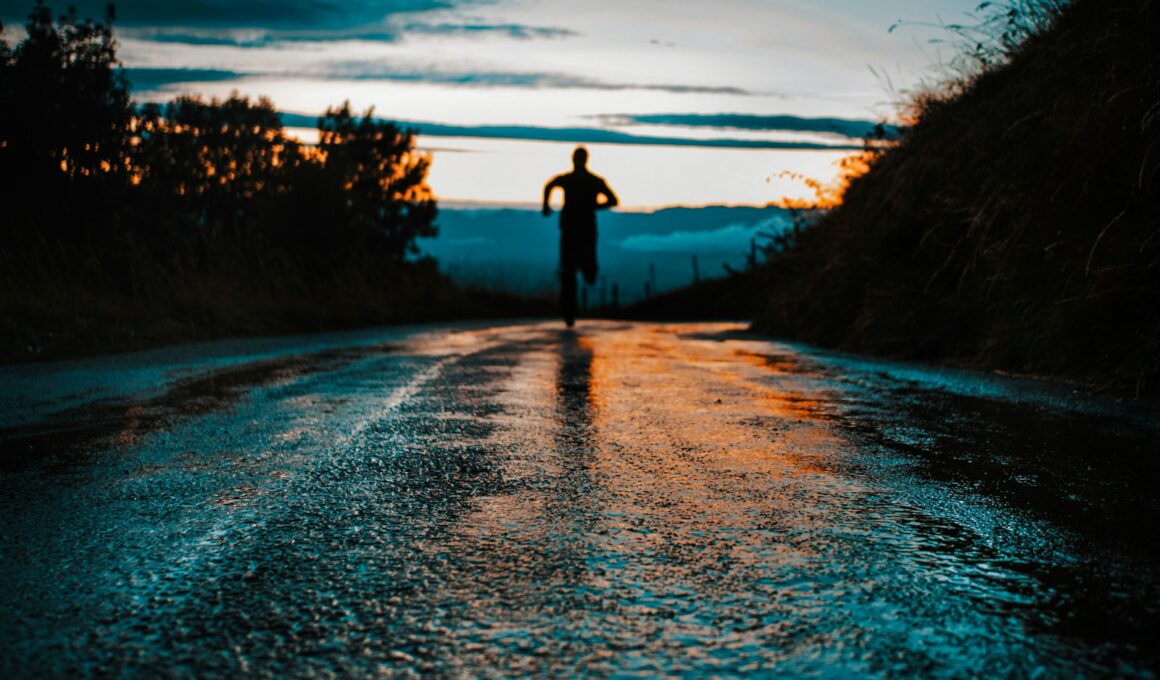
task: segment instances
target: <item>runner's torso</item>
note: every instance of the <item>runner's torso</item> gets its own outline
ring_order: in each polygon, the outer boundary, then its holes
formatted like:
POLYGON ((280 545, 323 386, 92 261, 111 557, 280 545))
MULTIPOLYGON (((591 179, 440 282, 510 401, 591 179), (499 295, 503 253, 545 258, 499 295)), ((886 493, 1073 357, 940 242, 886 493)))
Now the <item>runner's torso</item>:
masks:
POLYGON ((602 193, 607 193, 608 189, 604 180, 598 176, 588 172, 573 171, 559 176, 555 182, 564 190, 564 203, 562 211, 564 215, 575 216, 582 214, 593 214, 598 204, 597 197, 602 193))

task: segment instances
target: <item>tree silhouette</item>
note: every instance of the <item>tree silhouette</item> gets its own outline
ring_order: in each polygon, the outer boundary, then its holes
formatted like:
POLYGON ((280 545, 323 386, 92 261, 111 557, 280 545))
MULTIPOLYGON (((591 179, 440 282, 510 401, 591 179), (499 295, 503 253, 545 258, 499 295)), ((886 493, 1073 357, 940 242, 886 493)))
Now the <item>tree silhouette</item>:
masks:
POLYGON ((132 108, 127 85, 117 69, 116 46, 112 34, 113 6, 109 7, 103 22, 79 18, 74 8, 54 21, 50 10, 38 1, 26 25, 28 36, 13 49, 3 47, 3 106, 0 115, 0 164, 6 177, 16 182, 13 188, 23 192, 28 187, 59 183, 63 180, 106 183, 124 174, 132 108))
POLYGON ((134 122, 136 142, 132 156, 133 181, 157 203, 167 203, 185 216, 203 237, 237 239, 262 229, 262 219, 266 206, 286 191, 285 172, 282 166, 287 156, 301 155, 300 145, 285 137, 279 116, 268 98, 255 102, 235 94, 224 101, 205 101, 197 97, 182 97, 164 107, 149 104, 143 107, 134 122))
POLYGON ((134 105, 117 60, 110 5, 102 22, 79 18, 75 9, 57 17, 39 1, 27 21, 27 37, 13 47, 0 35, 0 195, 7 209, 0 226, 1 305, 23 305, 53 288, 53 300, 70 300, 78 290, 88 297, 165 308, 183 294, 182 310, 199 308, 213 314, 244 299, 264 300, 262 310, 317 302, 315 309, 332 315, 336 298, 349 307, 342 319, 396 319, 414 315, 424 292, 446 296, 448 285, 429 262, 412 262, 416 238, 435 235, 436 200, 425 180, 431 158, 416 151, 414 133, 371 116, 353 117, 348 104, 328 110, 319 120, 321 143, 313 147, 288 136, 273 102, 234 94, 223 100, 184 96, 166 104, 134 105), (394 309, 406 299, 412 312, 394 309))
POLYGON ((368 238, 382 243, 396 261, 417 250, 414 244, 416 237, 437 235, 433 222, 437 214, 435 198, 424 180, 431 162, 429 156, 414 152, 414 132, 386 122, 374 121, 372 108, 360 119, 353 116, 347 101, 340 107, 328 109, 318 122, 321 137, 318 147, 321 161, 328 175, 340 183, 347 197, 346 229, 358 239, 368 238))

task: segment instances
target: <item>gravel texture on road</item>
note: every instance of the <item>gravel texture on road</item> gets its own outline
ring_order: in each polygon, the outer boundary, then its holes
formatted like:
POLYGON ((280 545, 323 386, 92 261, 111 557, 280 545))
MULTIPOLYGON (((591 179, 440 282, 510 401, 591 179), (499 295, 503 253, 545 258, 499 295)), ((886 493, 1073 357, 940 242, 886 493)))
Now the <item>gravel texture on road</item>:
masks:
POLYGON ((682 675, 931 676, 1149 676, 1157 670, 1158 560, 1160 424, 1149 406, 1082 396, 1061 385, 839 355, 747 335, 739 325, 583 322, 575 332, 547 323, 391 330, 309 338, 207 344, 100 359, 0 369, 0 670, 4 676, 297 676, 682 675))

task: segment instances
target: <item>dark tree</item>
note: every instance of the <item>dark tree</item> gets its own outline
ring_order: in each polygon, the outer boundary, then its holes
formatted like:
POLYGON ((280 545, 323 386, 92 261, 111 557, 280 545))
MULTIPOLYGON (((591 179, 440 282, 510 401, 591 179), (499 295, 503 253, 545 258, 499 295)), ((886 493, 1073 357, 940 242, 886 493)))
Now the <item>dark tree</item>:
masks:
POLYGON ((397 261, 416 251, 415 238, 437 234, 433 223, 437 213, 435 198, 425 180, 430 162, 429 156, 415 152, 413 132, 390 123, 373 120, 373 108, 360 119, 353 116, 348 102, 339 107, 327 110, 318 125, 321 135, 318 150, 327 175, 340 184, 347 197, 346 228, 359 237, 381 242, 397 261))
POLYGON ((321 144, 312 147, 287 136, 273 102, 234 94, 225 100, 182 97, 166 105, 134 105, 117 61, 110 6, 103 21, 81 20, 73 10, 56 18, 39 2, 28 19, 28 37, 13 47, 0 37, 0 199, 6 210, 0 222, 0 322, 0 342, 5 328, 82 327, 93 313, 148 323, 168 318, 193 327, 255 328, 283 323, 305 327, 401 320, 431 313, 440 294, 448 305, 450 286, 429 261, 410 262, 418 237, 435 235, 436 201, 425 180, 430 158, 416 151, 414 133, 366 115, 355 119, 348 105, 327 111, 319 121, 321 144))
POLYGON ((26 25, 28 37, 10 51, 6 43, 0 52, 4 72, 0 85, 0 167, 10 188, 22 192, 28 187, 58 184, 63 180, 119 181, 127 169, 127 146, 132 109, 127 86, 117 69, 116 45, 112 35, 113 8, 110 4, 103 22, 79 19, 74 8, 54 22, 50 10, 38 1, 26 25))
POLYGON ((206 101, 196 97, 182 97, 164 107, 146 104, 134 122, 136 141, 132 159, 133 181, 158 204, 166 204, 186 217, 201 238, 253 238, 269 226, 262 223, 270 203, 278 200, 287 191, 285 166, 289 156, 291 166, 302 153, 300 145, 284 136, 281 121, 272 103, 264 98, 254 102, 235 94, 224 101, 206 101))

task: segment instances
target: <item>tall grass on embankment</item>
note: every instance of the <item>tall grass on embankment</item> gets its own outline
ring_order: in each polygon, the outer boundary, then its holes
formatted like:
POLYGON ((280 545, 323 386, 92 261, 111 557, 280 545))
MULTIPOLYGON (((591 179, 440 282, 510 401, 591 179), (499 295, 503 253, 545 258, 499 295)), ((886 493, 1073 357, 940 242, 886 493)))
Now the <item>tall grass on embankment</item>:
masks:
POLYGON ((165 260, 129 242, 118 252, 103 249, 83 253, 65 248, 40 248, 16 254, 0 247, 0 362, 34 361, 130 350, 166 344, 236 336, 298 333, 451 319, 544 316, 553 310, 551 303, 455 285, 429 260, 402 263, 354 257, 331 269, 304 269, 301 263, 276 253, 257 262, 247 256, 223 254, 206 264, 175 255, 165 260))
MULTIPOLYGON (((801 232, 794 246, 776 255, 762 268, 761 298, 754 329, 832 347, 899 357, 953 361, 978 367, 1071 378, 1128 395, 1160 395, 1160 49, 1160 2, 1149 0, 1076 0, 1049 14, 1026 36, 971 72, 913 97, 913 123, 898 144, 878 156, 868 173, 850 184, 841 203, 801 232)), ((1011 25, 1024 18, 1018 7, 1005 7, 1011 25)))

